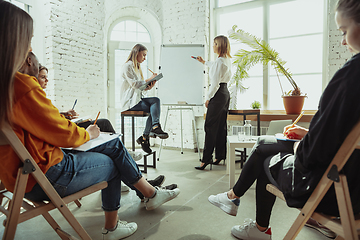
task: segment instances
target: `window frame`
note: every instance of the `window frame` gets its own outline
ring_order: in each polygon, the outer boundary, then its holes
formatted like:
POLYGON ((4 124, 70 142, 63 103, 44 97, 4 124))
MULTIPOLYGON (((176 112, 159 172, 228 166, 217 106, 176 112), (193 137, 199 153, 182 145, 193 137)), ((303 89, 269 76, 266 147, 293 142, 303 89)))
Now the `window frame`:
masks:
MULTIPOLYGON (((116 82, 115 77, 115 50, 127 50, 131 51, 132 47, 137 43, 143 44, 148 50, 148 54, 146 58, 148 68, 154 69, 155 63, 154 40, 153 42, 152 33, 143 22, 139 21, 132 17, 124 17, 114 22, 110 27, 108 33, 108 64, 107 95, 107 105, 108 117, 111 122, 114 123, 114 127, 116 131, 120 132, 121 120, 120 116, 121 112, 119 108, 117 108, 115 98, 115 88, 116 82), (149 35, 150 42, 131 41, 127 41, 111 40, 111 34, 115 27, 119 24, 125 21, 132 21, 143 26, 147 31, 149 35)), ((146 118, 140 118, 135 120, 135 125, 137 126, 135 130, 136 134, 142 134, 143 128, 145 124, 146 118)), ((125 118, 124 124, 126 129, 130 131, 131 127, 130 119, 125 118)), ((149 71, 142 67, 144 79, 150 77, 149 71)), ((129 136, 130 132, 125 135, 129 136)), ((130 144, 128 142, 123 144, 130 144)), ((123 64, 126 62, 124 60, 123 64)))
MULTIPOLYGON (((219 29, 220 15, 223 14, 245 10, 259 7, 263 7, 263 35, 262 39, 268 42, 278 38, 269 39, 269 15, 270 10, 270 6, 274 4, 290 2, 295 0, 256 0, 245 2, 219 7, 219 0, 212 0, 211 6, 210 17, 211 20, 210 25, 210 39, 212 39, 219 34, 220 30, 219 29)), ((328 55, 329 37, 327 33, 329 32, 328 19, 328 0, 323 0, 323 14, 324 18, 322 30, 323 39, 322 44, 322 64, 321 71, 322 77, 321 88, 321 92, 324 90, 329 81, 328 70, 328 55)), ((269 107, 269 84, 270 78, 269 71, 266 66, 263 69, 263 98, 262 109, 267 110, 269 107)), ((308 34, 301 34, 300 36, 305 36, 308 34)))

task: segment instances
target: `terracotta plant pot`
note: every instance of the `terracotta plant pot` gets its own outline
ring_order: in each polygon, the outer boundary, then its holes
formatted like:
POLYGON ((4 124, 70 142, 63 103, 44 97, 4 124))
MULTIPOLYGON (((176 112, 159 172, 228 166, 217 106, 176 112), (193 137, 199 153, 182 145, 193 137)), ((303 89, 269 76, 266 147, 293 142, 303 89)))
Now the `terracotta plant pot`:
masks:
POLYGON ((282 96, 286 114, 300 114, 302 110, 306 96, 282 96))

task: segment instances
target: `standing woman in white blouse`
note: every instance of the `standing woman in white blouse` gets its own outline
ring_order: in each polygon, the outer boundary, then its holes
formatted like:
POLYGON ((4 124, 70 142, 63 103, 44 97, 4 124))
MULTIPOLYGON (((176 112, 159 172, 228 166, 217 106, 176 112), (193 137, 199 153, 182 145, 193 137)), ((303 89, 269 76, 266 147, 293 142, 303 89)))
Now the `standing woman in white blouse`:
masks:
POLYGON ((206 98, 205 105, 208 109, 207 110, 205 122, 205 142, 202 161, 201 165, 195 168, 203 171, 208 164, 219 164, 221 160, 225 160, 226 156, 227 122, 227 116, 230 99, 230 95, 226 84, 229 82, 231 77, 230 44, 227 37, 221 35, 214 38, 213 50, 219 57, 214 61, 204 61, 202 57, 197 57, 198 61, 210 67, 209 71, 210 83, 210 87, 206 98), (215 160, 213 163, 213 153, 215 147, 215 160))
MULTIPOLYGON (((144 111, 150 114, 147 120, 143 135, 138 138, 136 142, 141 145, 143 150, 148 153, 153 152, 150 148, 149 137, 158 137, 162 139, 168 138, 168 134, 162 131, 159 120, 160 116, 160 100, 156 97, 142 97, 143 93, 139 88, 155 77, 158 74, 154 73, 149 79, 144 80, 143 74, 140 65, 146 58, 147 52, 147 48, 140 44, 136 44, 132 49, 126 62, 122 67, 120 76, 122 81, 120 91, 120 107, 121 111, 131 110, 136 111, 144 111)), ((156 81, 153 81, 145 90, 150 90, 154 85, 156 81)))

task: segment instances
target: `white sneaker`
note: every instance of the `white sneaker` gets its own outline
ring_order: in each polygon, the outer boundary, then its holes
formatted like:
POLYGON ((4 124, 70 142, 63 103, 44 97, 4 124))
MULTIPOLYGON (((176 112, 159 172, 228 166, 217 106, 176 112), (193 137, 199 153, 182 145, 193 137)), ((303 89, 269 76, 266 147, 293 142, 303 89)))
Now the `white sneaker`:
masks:
POLYGON ((156 191, 156 195, 152 198, 147 198, 145 201, 146 210, 151 210, 155 209, 164 203, 173 199, 179 195, 180 191, 179 187, 172 190, 163 189, 158 187, 155 187, 156 191))
POLYGON ((246 219, 244 225, 239 225, 232 227, 231 232, 234 237, 245 240, 271 240, 271 229, 269 226, 268 229, 263 232, 262 232, 258 229, 256 225, 256 221, 255 221, 251 219, 246 219))
POLYGON ((130 188, 121 182, 121 192, 129 192, 130 190, 130 188))
POLYGON ((137 224, 133 222, 129 223, 128 223, 125 221, 118 221, 116 229, 112 231, 108 230, 103 228, 102 232, 103 240, 116 240, 125 238, 133 234, 137 229, 137 224))
POLYGON ((227 195, 227 192, 223 193, 221 193, 216 195, 212 195, 208 197, 209 202, 218 207, 230 215, 235 216, 237 215, 238 208, 240 201, 240 199, 236 198, 232 200, 229 199, 227 195))
POLYGON ((144 155, 140 152, 132 151, 128 151, 130 155, 133 159, 135 161, 141 160, 143 156, 144 155))

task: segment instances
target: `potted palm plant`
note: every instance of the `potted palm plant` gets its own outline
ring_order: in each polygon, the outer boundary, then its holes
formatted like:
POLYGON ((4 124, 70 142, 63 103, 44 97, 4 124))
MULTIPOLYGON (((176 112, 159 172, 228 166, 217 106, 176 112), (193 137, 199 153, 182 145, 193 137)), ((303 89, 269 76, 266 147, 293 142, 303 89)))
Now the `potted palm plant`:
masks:
POLYGON ((237 67, 233 79, 236 82, 242 82, 242 80, 249 77, 248 70, 257 63, 261 63, 265 65, 271 64, 277 75, 282 92, 282 97, 284 102, 284 106, 287 114, 299 114, 302 109, 306 95, 302 94, 299 87, 294 80, 290 71, 286 68, 284 66, 286 62, 281 59, 278 52, 271 48, 269 44, 265 41, 260 39, 241 29, 237 29, 236 24, 229 32, 229 37, 234 40, 238 41, 247 45, 253 49, 249 51, 244 49, 241 49, 235 53, 233 62, 237 67), (290 83, 293 89, 284 93, 279 76, 279 73, 285 76, 290 83))

